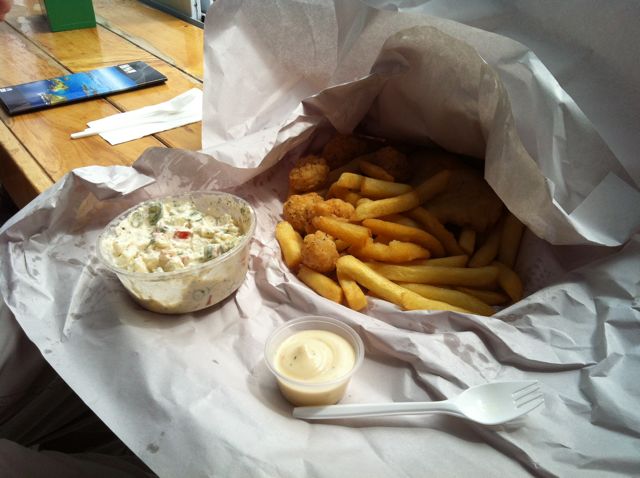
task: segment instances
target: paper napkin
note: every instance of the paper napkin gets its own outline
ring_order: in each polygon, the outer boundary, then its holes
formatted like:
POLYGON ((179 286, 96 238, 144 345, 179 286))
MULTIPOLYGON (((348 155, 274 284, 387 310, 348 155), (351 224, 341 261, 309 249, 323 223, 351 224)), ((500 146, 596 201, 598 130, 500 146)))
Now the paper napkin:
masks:
POLYGON ((95 131, 110 144, 114 145, 140 138, 144 136, 200 121, 202 120, 202 90, 193 88, 168 101, 126 112, 113 115, 87 123, 89 132, 95 131))

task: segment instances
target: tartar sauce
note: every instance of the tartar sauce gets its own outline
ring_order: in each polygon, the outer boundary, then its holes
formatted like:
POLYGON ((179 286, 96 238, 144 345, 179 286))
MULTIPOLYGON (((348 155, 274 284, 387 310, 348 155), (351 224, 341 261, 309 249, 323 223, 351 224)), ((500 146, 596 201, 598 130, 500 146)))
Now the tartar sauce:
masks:
POLYGON ((144 204, 133 211, 113 230, 113 234, 104 239, 104 249, 110 253, 114 265, 132 272, 167 272, 186 268, 192 265, 212 260, 233 248, 244 235, 228 213, 216 218, 205 214, 198 210, 193 201, 186 199, 173 199, 165 201, 152 201, 144 204))
POLYGON ((349 342, 335 333, 323 330, 304 330, 296 333, 285 339, 276 351, 275 368, 282 376, 295 380, 312 383, 319 383, 331 381, 347 374, 353 369, 356 359, 355 351, 349 342))

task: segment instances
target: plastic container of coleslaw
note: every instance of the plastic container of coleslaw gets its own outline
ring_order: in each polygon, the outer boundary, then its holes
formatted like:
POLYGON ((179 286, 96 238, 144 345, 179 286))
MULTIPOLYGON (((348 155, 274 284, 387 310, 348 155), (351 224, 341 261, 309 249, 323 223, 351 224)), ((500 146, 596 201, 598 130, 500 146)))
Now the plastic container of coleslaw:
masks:
POLYGON ((200 191, 177 195, 151 199, 138 204, 124 212, 110 222, 99 236, 97 243, 97 255, 102 264, 116 275, 130 295, 143 307, 154 312, 165 314, 176 314, 193 312, 217 304, 235 292, 244 280, 248 269, 249 246, 256 227, 256 215, 250 204, 243 199, 229 193, 200 191), (243 235, 233 247, 220 255, 205 262, 194 263, 178 270, 150 272, 135 272, 117 265, 113 252, 107 245, 113 242, 117 227, 143 206, 153 203, 157 204, 164 201, 180 201, 191 200, 199 213, 217 218, 229 214, 243 235))

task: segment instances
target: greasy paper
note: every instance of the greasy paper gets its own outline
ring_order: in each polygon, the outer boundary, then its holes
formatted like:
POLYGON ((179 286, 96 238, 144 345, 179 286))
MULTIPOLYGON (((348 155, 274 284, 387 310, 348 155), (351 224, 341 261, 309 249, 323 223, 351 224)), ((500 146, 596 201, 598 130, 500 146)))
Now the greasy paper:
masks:
POLYGON ((549 476, 634 474, 640 467, 636 444, 640 415, 635 405, 637 394, 640 244, 637 212, 611 207, 619 201, 637 201, 638 192, 592 127, 540 63, 520 61, 526 48, 502 37, 430 17, 384 13, 350 5, 217 1, 207 15, 204 153, 151 148, 131 167, 85 168, 72 172, 14 217, 0 232, 1 268, 0 293, 20 325, 60 375, 127 445, 161 476, 389 476, 534 475, 549 476), (485 177, 506 203, 528 226, 517 267, 525 283, 527 298, 490 318, 446 312, 402 312, 390 303, 372 299, 365 315, 318 297, 284 266, 273 231, 281 213, 291 162, 336 129, 348 132, 361 123, 372 133, 485 157, 485 177), (247 278, 236 294, 213 308, 181 316, 160 316, 139 308, 95 256, 95 238, 110 219, 140 200, 188 190, 224 189, 242 196, 255 207, 258 219, 247 278), (263 347, 268 334, 284 320, 312 313, 336 317, 353 326, 364 340, 367 356, 343 400, 348 403, 445 399, 470 386, 497 380, 539 379, 547 404, 518 421, 498 427, 482 427, 446 416, 396 417, 311 423, 294 420, 263 360, 263 347), (536 112, 522 106, 533 100, 536 112))

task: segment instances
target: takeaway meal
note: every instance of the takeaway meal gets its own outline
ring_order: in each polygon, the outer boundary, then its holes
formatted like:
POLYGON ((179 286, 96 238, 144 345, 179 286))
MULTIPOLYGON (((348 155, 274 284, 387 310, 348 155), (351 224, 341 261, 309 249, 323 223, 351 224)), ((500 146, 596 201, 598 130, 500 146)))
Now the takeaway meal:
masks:
POLYGON ((385 299, 406 310, 450 310, 489 316, 495 312, 494 307, 516 302, 523 297, 522 283, 514 268, 524 226, 504 205, 483 177, 482 162, 438 150, 413 150, 388 144, 381 140, 349 135, 336 135, 319 153, 301 158, 290 171, 290 193, 283 207, 283 220, 277 225, 275 233, 286 265, 307 285, 322 296, 356 310, 367 308, 369 296, 385 299))

